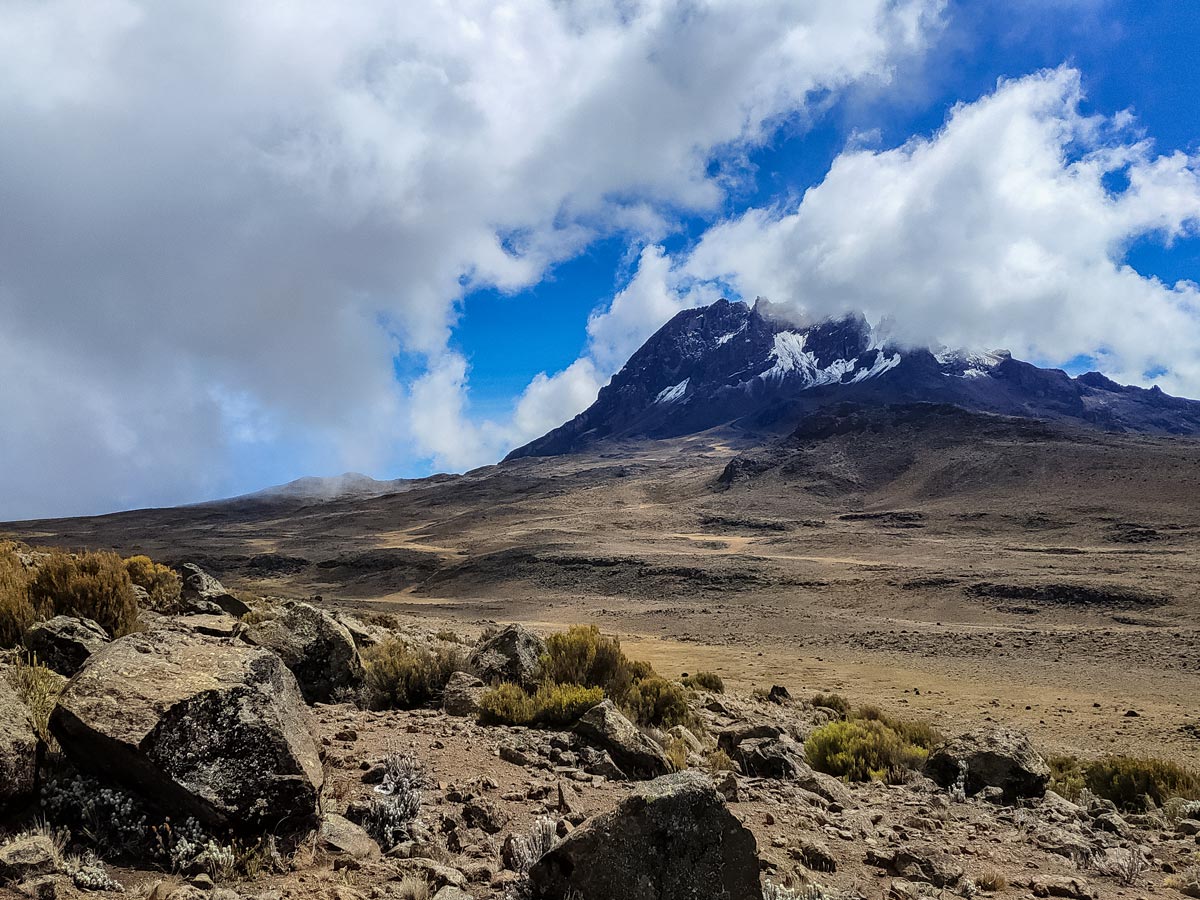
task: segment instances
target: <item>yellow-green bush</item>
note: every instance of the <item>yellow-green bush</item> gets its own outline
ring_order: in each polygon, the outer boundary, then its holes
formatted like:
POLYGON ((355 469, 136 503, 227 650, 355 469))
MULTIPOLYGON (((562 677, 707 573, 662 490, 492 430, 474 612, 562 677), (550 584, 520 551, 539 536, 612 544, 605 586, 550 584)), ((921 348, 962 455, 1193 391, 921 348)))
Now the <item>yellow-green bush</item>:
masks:
POLYGON ((550 635, 546 640, 547 650, 541 661, 540 680, 561 684, 570 684, 601 688, 608 697, 619 703, 626 696, 635 680, 648 674, 649 666, 635 664, 626 657, 617 638, 601 634, 596 625, 584 626, 572 626, 565 632, 550 635))
POLYGON ((161 613, 170 614, 178 612, 181 589, 181 579, 173 570, 166 566, 155 562, 145 555, 136 555, 125 559, 125 567, 133 584, 144 588, 148 595, 150 608, 161 613))
POLYGON ((59 695, 66 683, 66 679, 46 667, 39 664, 35 655, 28 658, 23 654, 19 654, 13 666, 9 667, 7 674, 9 681, 30 711, 35 730, 43 742, 50 745, 49 720, 59 695))
POLYGON ((138 623, 138 608, 131 579, 120 556, 108 551, 83 553, 75 555, 57 551, 44 558, 36 570, 29 587, 29 594, 35 613, 40 618, 64 615, 91 618, 115 639, 135 631, 138 623))
POLYGON ((717 774, 715 773, 730 771, 737 772, 737 766, 731 757, 723 750, 718 749, 710 752, 706 756, 706 763, 710 773, 717 774))
POLYGON ((849 714, 851 708, 849 702, 841 695, 834 693, 818 693, 813 696, 811 700, 813 706, 825 708, 833 710, 844 718, 849 714))
POLYGON ((1048 785, 1049 789, 1070 800, 1077 801, 1086 786, 1086 780, 1080 760, 1072 756, 1059 755, 1047 757, 1046 762, 1051 771, 1051 777, 1048 785))
POLYGON ((480 698, 478 720, 483 725, 528 725, 532 720, 535 711, 533 698, 518 686, 510 683, 502 683, 486 693, 480 698))
POLYGON ((604 698, 603 690, 597 687, 585 687, 578 685, 542 684, 533 696, 533 709, 532 724, 547 727, 562 727, 573 725, 588 710, 600 703, 604 698))
POLYGON ((929 751, 943 740, 943 736, 930 724, 922 720, 902 720, 891 717, 877 707, 868 705, 859 707, 852 712, 849 718, 855 720, 880 722, 898 734, 903 740, 929 751))
POLYGON ((1173 798, 1178 797, 1190 800, 1200 799, 1200 774, 1168 760, 1122 756, 1110 756, 1084 763, 1082 767, 1086 787, 1093 793, 1129 810, 1139 810, 1144 808, 1143 798, 1148 797, 1158 806, 1173 798))
POLYGON ((9 648, 19 644, 26 629, 33 623, 35 615, 29 592, 30 575, 17 555, 16 546, 12 544, 0 544, 0 648, 9 648))
POLYGON ((555 728, 573 725, 585 712, 604 700, 603 691, 597 687, 543 683, 532 696, 516 685, 505 683, 484 694, 481 699, 479 719, 482 724, 527 725, 555 728))
POLYGON ((460 652, 443 648, 432 651, 422 648, 410 648, 401 638, 392 637, 363 652, 368 699, 372 707, 379 709, 411 709, 429 702, 440 695, 451 675, 464 667, 465 662, 460 652))
POLYGON ((692 725, 694 720, 683 687, 658 675, 652 675, 636 682, 627 696, 624 705, 635 721, 642 725, 668 728, 678 725, 692 725))
POLYGON ((805 744, 806 757, 811 765, 819 771, 851 781, 887 780, 895 770, 920 768, 928 754, 927 750, 908 741, 880 721, 867 719, 832 722, 812 732, 805 744))
POLYGON ((676 737, 671 739, 664 749, 664 753, 671 765, 674 771, 683 771, 687 768, 688 756, 688 749, 686 744, 680 739, 676 737))
POLYGON ((717 693, 724 693, 725 687, 723 681, 720 676, 712 672, 698 672, 682 679, 682 683, 687 687, 705 690, 717 693))

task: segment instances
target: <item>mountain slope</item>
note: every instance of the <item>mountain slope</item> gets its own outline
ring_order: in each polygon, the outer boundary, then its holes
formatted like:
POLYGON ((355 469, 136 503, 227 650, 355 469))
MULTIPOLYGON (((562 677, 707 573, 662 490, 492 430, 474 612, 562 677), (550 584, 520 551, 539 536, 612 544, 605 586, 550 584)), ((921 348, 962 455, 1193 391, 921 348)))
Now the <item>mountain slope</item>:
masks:
POLYGON ((571 421, 511 453, 508 458, 569 454, 604 439, 683 436, 727 423, 748 431, 788 431, 809 413, 842 402, 870 405, 937 402, 980 412, 1069 422, 1106 430, 1156 434, 1200 434, 1200 402, 1172 397, 1158 390, 1121 386, 1095 372, 1073 378, 1060 370, 1044 369, 1012 358, 1008 353, 939 352, 896 346, 878 339, 863 317, 852 315, 802 327, 772 315, 769 304, 748 305, 720 300, 708 307, 682 311, 650 338, 600 392, 594 404, 571 421))

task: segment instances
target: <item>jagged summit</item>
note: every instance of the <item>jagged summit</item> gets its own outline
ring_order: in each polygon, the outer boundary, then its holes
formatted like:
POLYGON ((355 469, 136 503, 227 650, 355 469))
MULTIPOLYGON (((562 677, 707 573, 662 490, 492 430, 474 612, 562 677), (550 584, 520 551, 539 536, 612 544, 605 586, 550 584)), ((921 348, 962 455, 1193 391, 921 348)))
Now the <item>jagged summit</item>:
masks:
POLYGON ((853 314, 804 324, 783 317, 765 300, 752 306, 722 299, 707 307, 681 311, 649 339, 600 392, 594 404, 571 421, 511 453, 508 458, 565 454, 607 438, 672 437, 729 424, 748 431, 792 429, 805 415, 833 403, 886 404, 924 402, 950 404, 974 411, 1073 422, 1107 430, 1189 435, 1200 433, 1200 402, 1171 397, 1158 390, 1121 386, 1096 372, 1072 378, 1061 370, 1040 368, 999 350, 990 352, 898 347, 874 332, 864 316, 853 314))

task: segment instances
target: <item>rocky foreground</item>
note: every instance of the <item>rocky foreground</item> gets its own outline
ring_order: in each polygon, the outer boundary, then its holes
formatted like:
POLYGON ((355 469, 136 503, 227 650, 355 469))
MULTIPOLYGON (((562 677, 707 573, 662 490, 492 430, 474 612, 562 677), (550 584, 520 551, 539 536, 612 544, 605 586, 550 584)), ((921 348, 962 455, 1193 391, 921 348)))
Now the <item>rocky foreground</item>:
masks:
POLYGON ((638 728, 609 699, 592 706, 569 727, 539 728, 480 724, 480 703, 492 682, 529 683, 545 644, 519 626, 491 630, 474 646, 452 635, 406 630, 398 636, 418 647, 459 646, 463 662, 436 702, 414 710, 361 708, 365 674, 360 653, 394 637, 387 628, 292 601, 261 613, 196 569, 186 571, 183 616, 143 614, 143 630, 114 641, 89 621, 62 615, 34 627, 25 640, 58 675, 47 710, 0 679, 0 802, 10 837, 0 848, 0 891, 48 900, 101 889, 169 900, 311 898, 577 898, 719 898, 995 896, 1084 898, 1200 895, 1200 803, 1177 802, 1132 814, 1085 793, 1077 804, 1048 789, 1050 769, 1022 734, 1006 729, 978 730, 934 747, 920 770, 888 771, 884 779, 852 784, 814 770, 805 754, 805 739, 840 713, 775 689, 745 698, 693 687, 686 692, 691 727, 638 728))

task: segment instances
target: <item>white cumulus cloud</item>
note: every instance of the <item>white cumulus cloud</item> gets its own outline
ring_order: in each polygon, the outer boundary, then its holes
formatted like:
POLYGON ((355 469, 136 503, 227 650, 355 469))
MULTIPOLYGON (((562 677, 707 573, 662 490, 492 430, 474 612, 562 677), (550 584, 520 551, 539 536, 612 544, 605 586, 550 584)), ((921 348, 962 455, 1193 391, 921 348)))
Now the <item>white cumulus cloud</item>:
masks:
POLYGON ((1130 113, 1084 115, 1079 72, 1065 67, 1003 82, 989 96, 956 106, 939 132, 884 151, 850 147, 836 158, 825 178, 791 207, 757 208, 709 228, 690 251, 670 259, 658 246, 646 249, 630 285, 591 326, 598 379, 610 376, 626 354, 679 308, 708 302, 718 288, 748 299, 763 295, 800 315, 819 317, 860 310, 875 322, 889 317, 890 334, 911 344, 1007 348, 1019 356, 1060 364, 1082 355, 1093 356, 1107 374, 1131 384, 1159 383, 1165 390, 1200 397, 1200 288, 1190 280, 1168 285, 1131 267, 1125 257, 1133 241, 1147 239, 1166 243, 1200 234, 1200 157, 1178 152, 1158 155, 1130 113), (633 296, 641 317, 627 308, 633 296))
POLYGON ((0 359, 0 518, 195 499, 249 487, 245 459, 274 459, 280 476, 429 457, 442 464, 481 460, 567 406, 589 380, 586 368, 532 385, 514 420, 496 426, 470 422, 467 371, 447 343, 463 294, 477 287, 522 288, 602 234, 663 235, 683 211, 713 212, 745 170, 738 162, 785 118, 806 115, 810 100, 866 80, 886 82, 897 59, 921 52, 943 0, 765 0, 753 10, 731 0, 631 0, 625 3, 463 0, 441 3, 246 3, 228 0, 182 5, 133 0, 12 0, 0 10, 0 344, 12 351, 0 359), (427 374, 410 387, 396 383, 392 359, 399 350, 428 360, 427 374))

